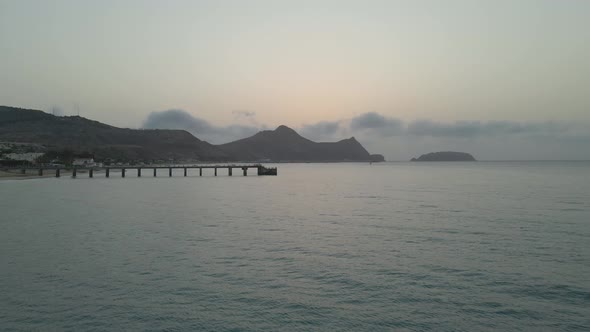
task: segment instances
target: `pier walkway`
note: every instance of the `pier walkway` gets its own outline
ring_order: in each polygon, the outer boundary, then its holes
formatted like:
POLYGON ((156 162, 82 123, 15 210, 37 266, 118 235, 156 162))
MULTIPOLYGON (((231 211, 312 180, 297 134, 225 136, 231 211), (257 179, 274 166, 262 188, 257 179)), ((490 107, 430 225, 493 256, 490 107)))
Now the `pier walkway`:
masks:
POLYGON ((248 176, 248 169, 256 169, 258 176, 277 176, 277 168, 266 167, 260 164, 242 164, 220 165, 213 165, 206 164, 202 165, 136 165, 114 166, 92 167, 81 166, 75 167, 36 166, 18 167, 5 167, 1 169, 20 171, 21 174, 26 174, 32 172, 42 177, 47 172, 54 172, 55 177, 60 177, 63 170, 71 172, 72 178, 76 178, 80 172, 87 172, 89 178, 93 178, 95 172, 104 171, 106 179, 110 177, 112 171, 119 171, 122 178, 124 178, 127 172, 132 170, 136 172, 137 177, 141 177, 144 173, 143 171, 151 170, 154 178, 158 175, 158 170, 163 169, 167 169, 169 178, 173 176, 173 170, 182 169, 185 177, 188 175, 189 170, 199 170, 199 176, 203 176, 203 169, 213 169, 215 177, 220 169, 227 170, 227 175, 232 177, 234 169, 242 170, 243 176, 248 176))

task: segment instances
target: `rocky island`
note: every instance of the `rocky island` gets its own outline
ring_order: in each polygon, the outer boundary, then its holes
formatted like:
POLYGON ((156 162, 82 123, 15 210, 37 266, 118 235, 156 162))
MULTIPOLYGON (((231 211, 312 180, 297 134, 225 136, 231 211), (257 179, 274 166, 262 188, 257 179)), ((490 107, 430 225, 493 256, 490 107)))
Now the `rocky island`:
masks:
POLYGON ((385 157, 383 155, 379 154, 371 154, 370 157, 370 161, 373 162, 385 162, 385 157))
POLYGON ((435 152, 424 154, 417 158, 412 158, 411 161, 417 161, 415 162, 426 161, 477 161, 471 154, 463 152, 444 151, 442 152, 435 152))

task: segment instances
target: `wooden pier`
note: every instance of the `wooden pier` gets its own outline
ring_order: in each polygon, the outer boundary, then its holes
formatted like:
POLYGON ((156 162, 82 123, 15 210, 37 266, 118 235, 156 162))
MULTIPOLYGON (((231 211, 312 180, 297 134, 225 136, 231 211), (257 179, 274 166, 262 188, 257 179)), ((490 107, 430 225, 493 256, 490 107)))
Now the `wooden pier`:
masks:
POLYGON ((212 168, 214 176, 218 176, 218 170, 227 170, 227 176, 233 176, 233 169, 242 170, 242 175, 247 177, 249 169, 256 169, 258 176, 277 176, 277 168, 272 168, 266 167, 260 164, 249 164, 235 165, 231 165, 136 165, 93 167, 87 167, 83 166, 77 167, 64 167, 42 166, 16 167, 2 168, 8 170, 20 170, 20 174, 27 174, 27 171, 33 172, 39 176, 43 176, 45 172, 54 172, 55 177, 61 177, 63 171, 71 171, 71 177, 76 178, 80 172, 86 172, 89 178, 93 178, 96 172, 104 171, 105 177, 107 178, 111 177, 111 171, 120 171, 120 177, 125 178, 127 171, 135 170, 137 177, 142 177, 142 170, 153 170, 153 177, 158 176, 158 170, 163 169, 168 170, 168 176, 173 177, 173 170, 183 169, 183 177, 189 176, 189 170, 194 170, 198 169, 199 176, 203 176, 203 169, 208 170, 212 168))

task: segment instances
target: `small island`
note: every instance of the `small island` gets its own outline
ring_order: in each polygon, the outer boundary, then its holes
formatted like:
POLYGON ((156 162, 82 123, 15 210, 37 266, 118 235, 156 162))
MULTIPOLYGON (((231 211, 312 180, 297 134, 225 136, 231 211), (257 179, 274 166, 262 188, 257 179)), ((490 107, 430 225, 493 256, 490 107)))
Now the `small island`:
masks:
POLYGON ((379 154, 371 154, 370 157, 370 161, 373 162, 383 162, 385 161, 385 157, 383 155, 379 154))
POLYGON ((417 158, 412 158, 411 161, 477 161, 471 154, 463 152, 443 151, 445 152, 435 152, 424 154, 417 158))

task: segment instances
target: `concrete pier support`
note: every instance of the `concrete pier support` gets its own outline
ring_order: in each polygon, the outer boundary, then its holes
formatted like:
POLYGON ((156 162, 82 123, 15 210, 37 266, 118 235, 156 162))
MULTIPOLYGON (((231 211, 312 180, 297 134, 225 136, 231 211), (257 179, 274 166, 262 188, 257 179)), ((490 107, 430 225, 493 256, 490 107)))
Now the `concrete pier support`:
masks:
POLYGON ((46 175, 60 177, 64 171, 66 176, 76 178, 80 170, 84 178, 87 171, 88 173, 88 178, 93 178, 96 171, 101 179, 103 169, 105 178, 110 178, 111 169, 115 171, 115 177, 118 176, 117 172, 121 171, 121 178, 126 178, 128 169, 132 172, 131 177, 135 177, 135 171, 137 171, 137 178, 142 177, 144 168, 145 168, 149 175, 149 169, 152 169, 154 178, 159 171, 160 173, 167 168, 169 177, 173 177, 175 171, 177 178, 182 170, 183 177, 188 177, 191 170, 196 170, 190 175, 195 177, 197 168, 199 172, 199 177, 203 177, 203 171, 208 172, 207 169, 213 169, 216 178, 220 169, 223 177, 224 169, 227 169, 227 176, 232 176, 235 168, 238 172, 241 168, 243 176, 248 176, 248 172, 250 168, 258 171, 258 175, 277 175, 277 167, 265 167, 260 164, 249 164, 243 163, 235 164, 231 163, 215 164, 183 164, 179 165, 171 163, 166 165, 150 164, 125 164, 98 166, 93 166, 92 168, 88 165, 70 165, 66 166, 60 165, 55 165, 55 167, 50 167, 43 164, 35 165, 19 165, 15 167, 7 167, 9 171, 27 175, 32 173, 41 177, 46 175), (45 174, 48 170, 50 174, 45 174))

